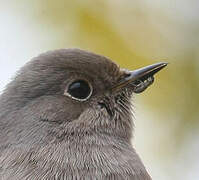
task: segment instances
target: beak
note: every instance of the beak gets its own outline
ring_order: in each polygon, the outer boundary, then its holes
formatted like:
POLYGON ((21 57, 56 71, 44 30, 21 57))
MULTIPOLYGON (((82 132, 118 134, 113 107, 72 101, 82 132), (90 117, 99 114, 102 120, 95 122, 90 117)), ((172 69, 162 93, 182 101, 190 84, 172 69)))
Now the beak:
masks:
POLYGON ((153 77, 154 75, 155 74, 165 67, 166 67, 168 63, 164 62, 160 62, 160 63, 153 64, 136 70, 127 72, 127 74, 128 76, 123 79, 117 84, 113 87, 112 88, 112 92, 119 90, 127 86, 131 83, 133 83, 137 81, 142 81, 146 80, 150 77, 153 77))

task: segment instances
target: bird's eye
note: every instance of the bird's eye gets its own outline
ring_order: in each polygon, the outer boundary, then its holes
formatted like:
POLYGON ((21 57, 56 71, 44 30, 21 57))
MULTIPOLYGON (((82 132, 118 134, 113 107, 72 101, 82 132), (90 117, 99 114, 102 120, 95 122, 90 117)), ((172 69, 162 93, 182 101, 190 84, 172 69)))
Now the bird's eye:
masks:
POLYGON ((91 86, 87 81, 83 80, 77 80, 73 82, 68 86, 68 88, 67 93, 73 98, 81 101, 85 101, 86 100, 91 96, 92 92, 92 88, 91 86))

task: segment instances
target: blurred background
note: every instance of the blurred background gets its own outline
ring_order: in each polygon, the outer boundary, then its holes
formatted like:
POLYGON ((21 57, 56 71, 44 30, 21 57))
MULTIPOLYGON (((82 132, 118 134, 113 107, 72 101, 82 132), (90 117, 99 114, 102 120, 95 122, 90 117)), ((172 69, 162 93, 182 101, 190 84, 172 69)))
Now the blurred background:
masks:
POLYGON ((139 95, 135 95, 133 100, 135 104, 135 135, 133 143, 147 168, 154 180, 199 180, 199 109, 199 24, 199 0, 111 0, 107 1, 97 0, 72 1, 60 0, 56 1, 52 0, 37 0, 31 1, 23 0, 19 1, 15 0, 0 1, 0 92, 14 75, 17 70, 32 58, 45 51, 55 49, 76 47, 102 54, 112 59, 124 68, 133 69, 161 61, 169 62, 169 66, 157 74, 155 83, 143 93, 139 95))

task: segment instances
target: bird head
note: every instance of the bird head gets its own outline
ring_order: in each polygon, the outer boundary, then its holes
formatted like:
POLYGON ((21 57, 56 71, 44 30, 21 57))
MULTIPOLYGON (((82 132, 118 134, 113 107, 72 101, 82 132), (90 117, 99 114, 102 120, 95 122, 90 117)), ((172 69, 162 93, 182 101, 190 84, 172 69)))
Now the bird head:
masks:
POLYGON ((20 143, 33 144, 37 143, 42 144, 48 143, 54 141, 62 141, 71 138, 75 138, 95 134, 104 134, 126 138, 128 141, 131 137, 132 129, 131 97, 133 93, 139 93, 145 90, 149 85, 153 83, 155 73, 167 65, 164 63, 160 63, 133 71, 122 69, 108 58, 89 52, 77 49, 62 49, 48 52, 40 55, 29 62, 19 71, 14 79, 6 88, 0 99, 0 122, 6 123, 7 140, 12 139, 13 143, 20 143))

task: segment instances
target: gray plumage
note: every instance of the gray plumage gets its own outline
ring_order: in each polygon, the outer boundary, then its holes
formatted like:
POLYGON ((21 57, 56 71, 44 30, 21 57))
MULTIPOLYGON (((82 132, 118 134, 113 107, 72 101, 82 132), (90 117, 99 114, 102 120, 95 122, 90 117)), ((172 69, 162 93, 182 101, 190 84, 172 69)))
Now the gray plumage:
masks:
POLYGON ((63 49, 45 53, 35 58, 24 66, 17 74, 11 83, 9 83, 0 97, 0 179, 3 180, 149 180, 151 179, 137 154, 131 144, 133 125, 131 109, 131 98, 134 88, 132 84, 114 93, 109 92, 108 89, 118 83, 128 72, 121 69, 114 63, 105 57, 88 52, 76 49, 63 49), (76 79, 86 79, 91 84, 93 89, 91 97, 87 100, 83 101, 78 101, 65 94, 66 90, 71 82, 76 79))

